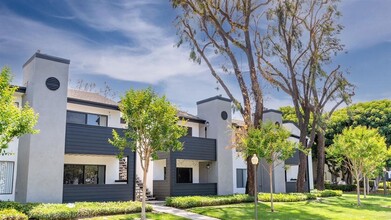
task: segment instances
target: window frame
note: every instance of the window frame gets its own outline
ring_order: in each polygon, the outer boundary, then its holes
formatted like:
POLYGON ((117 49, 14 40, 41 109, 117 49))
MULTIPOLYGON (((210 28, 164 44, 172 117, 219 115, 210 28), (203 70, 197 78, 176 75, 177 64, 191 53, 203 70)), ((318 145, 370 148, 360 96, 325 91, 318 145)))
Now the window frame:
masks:
POLYGON ((66 123, 79 124, 92 126, 103 127, 110 127, 108 126, 108 122, 109 118, 108 115, 100 114, 91 113, 78 111, 71 110, 67 110, 67 114, 66 123), (106 117, 106 122, 104 126, 100 125, 94 125, 88 124, 88 115, 93 115, 101 117, 106 117), (84 124, 80 123, 70 122, 68 122, 68 112, 73 113, 75 113, 84 114, 85 116, 84 120, 84 124))
POLYGON ((183 183, 188 184, 192 184, 193 182, 193 167, 176 167, 176 183, 181 184, 183 183), (178 169, 186 169, 190 170, 190 178, 191 182, 177 182, 179 181, 178 174, 178 169))
POLYGON ((10 193, 0 193, 0 195, 12 195, 14 192, 14 186, 15 170, 15 161, 0 161, 0 163, 2 162, 11 163, 12 165, 12 173, 11 188, 10 193))
MULTIPOLYGON (((106 165, 98 164, 71 164, 67 163, 65 164, 64 165, 63 182, 63 185, 106 185, 106 174, 107 168, 106 170, 106 165), (66 165, 81 166, 83 167, 83 183, 81 184, 76 184, 70 183, 68 184, 64 183, 65 181, 65 167, 66 165), (99 166, 103 166, 104 168, 104 175, 103 182, 102 184, 96 183, 98 184, 85 184, 85 167, 88 166, 97 166, 99 173, 99 166)), ((99 177, 99 174, 98 175, 99 177)))
POLYGON ((246 187, 245 178, 245 174, 247 174, 247 169, 245 168, 236 168, 236 188, 241 189, 245 188, 246 187), (238 172, 241 171, 242 173, 241 178, 242 182, 242 186, 239 186, 238 181, 239 180, 238 177, 239 177, 238 172))

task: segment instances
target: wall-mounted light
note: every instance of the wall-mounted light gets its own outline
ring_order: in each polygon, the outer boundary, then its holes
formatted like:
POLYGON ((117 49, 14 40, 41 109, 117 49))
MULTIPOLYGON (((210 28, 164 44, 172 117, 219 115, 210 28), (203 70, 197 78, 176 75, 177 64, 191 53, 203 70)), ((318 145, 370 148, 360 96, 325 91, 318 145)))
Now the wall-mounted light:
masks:
POLYGON ((209 127, 209 123, 207 120, 205 123, 205 138, 207 138, 207 128, 209 127))
POLYGON ((206 166, 207 169, 210 169, 210 165, 209 162, 206 166))

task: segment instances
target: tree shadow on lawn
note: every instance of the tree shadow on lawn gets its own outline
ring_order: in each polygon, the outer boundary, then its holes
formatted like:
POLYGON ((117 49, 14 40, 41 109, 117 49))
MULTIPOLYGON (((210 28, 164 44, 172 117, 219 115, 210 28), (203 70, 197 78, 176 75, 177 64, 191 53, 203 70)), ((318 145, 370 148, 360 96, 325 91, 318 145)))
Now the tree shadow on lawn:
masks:
MULTIPOLYGON (((237 204, 239 205, 219 206, 199 208, 196 208, 191 211, 193 211, 203 215, 207 215, 213 217, 225 220, 236 219, 243 219, 241 220, 250 219, 254 219, 255 215, 254 206, 253 204, 237 204)), ((290 206, 276 207, 276 210, 273 214, 270 210, 270 206, 260 203, 258 205, 258 219, 270 219, 277 220, 296 219, 311 220, 315 219, 320 220, 330 219, 318 214, 301 209, 295 206, 290 206)))
MULTIPOLYGON (((381 211, 390 212, 391 210, 391 198, 389 197, 380 197, 382 198, 368 196, 366 199, 362 198, 361 199, 361 206, 357 206, 357 202, 356 200, 352 200, 346 197, 342 196, 337 198, 331 199, 326 199, 321 202, 319 202, 329 206, 330 207, 337 206, 349 209, 361 210, 374 211, 381 211), (387 203, 389 204, 384 204, 387 203)), ((330 211, 336 212, 336 210, 330 209, 329 207, 330 211)))

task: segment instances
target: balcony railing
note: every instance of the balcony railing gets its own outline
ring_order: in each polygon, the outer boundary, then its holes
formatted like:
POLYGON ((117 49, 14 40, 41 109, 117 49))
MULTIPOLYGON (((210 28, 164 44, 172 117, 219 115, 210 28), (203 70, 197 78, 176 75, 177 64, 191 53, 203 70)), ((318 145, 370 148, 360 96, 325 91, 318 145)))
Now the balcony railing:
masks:
POLYGON ((71 202, 92 201, 128 201, 134 199, 134 183, 128 184, 113 184, 91 185, 63 185, 63 203, 71 202))

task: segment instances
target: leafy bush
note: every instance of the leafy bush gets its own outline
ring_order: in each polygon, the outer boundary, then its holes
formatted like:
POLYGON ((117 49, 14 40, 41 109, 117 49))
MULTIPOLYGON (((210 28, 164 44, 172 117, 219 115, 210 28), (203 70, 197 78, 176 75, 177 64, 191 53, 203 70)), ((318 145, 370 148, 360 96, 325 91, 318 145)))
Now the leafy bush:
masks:
MULTIPOLYGON (((29 214, 30 218, 46 220, 52 219, 57 220, 74 219, 78 218, 98 216, 119 214, 123 214, 141 212, 141 202, 104 202, 100 203, 96 202, 80 202, 73 204, 41 204, 30 211, 29 214)), ((147 205, 146 210, 148 211, 152 211, 152 207, 147 205)))
POLYGON ((356 185, 341 185, 329 184, 325 184, 325 189, 330 190, 342 190, 344 192, 348 192, 355 191, 356 189, 356 185))
POLYGON ((0 210, 0 219, 5 220, 26 220, 29 218, 25 214, 18 211, 14 209, 2 209, 4 210, 0 210))
MULTIPOLYGON (((273 194, 273 201, 276 202, 293 202, 304 201, 314 199, 316 199, 316 196, 312 194, 308 193, 307 194, 301 193, 291 193, 287 194, 281 193, 275 193, 277 194, 273 194)), ((267 202, 271 202, 270 193, 261 193, 259 194, 258 195, 258 200, 260 201, 267 202)))
MULTIPOLYGON (((370 187, 374 187, 374 180, 369 180, 369 185, 370 187)), ((360 181, 360 187, 364 187, 364 185, 363 181, 360 181)))
POLYGON ((173 197, 167 197, 166 200, 166 205, 169 206, 179 208, 188 208, 204 206, 210 206, 219 205, 232 204, 239 203, 250 202, 254 201, 254 197, 243 194, 235 194, 237 195, 223 196, 195 196, 173 197))
POLYGON ((323 190, 325 191, 320 191, 312 193, 313 194, 317 197, 329 197, 342 196, 343 192, 340 190, 323 190))
MULTIPOLYGON (((385 183, 381 182, 379 183, 379 187, 377 188, 382 189, 383 189, 384 184, 385 183)), ((386 182, 387 189, 391 189, 391 182, 386 182)))
POLYGON ((23 213, 27 215, 28 215, 29 211, 33 209, 35 207, 39 205, 39 203, 28 203, 22 204, 17 202, 7 201, 0 201, 0 210, 9 209, 13 209, 23 213))

